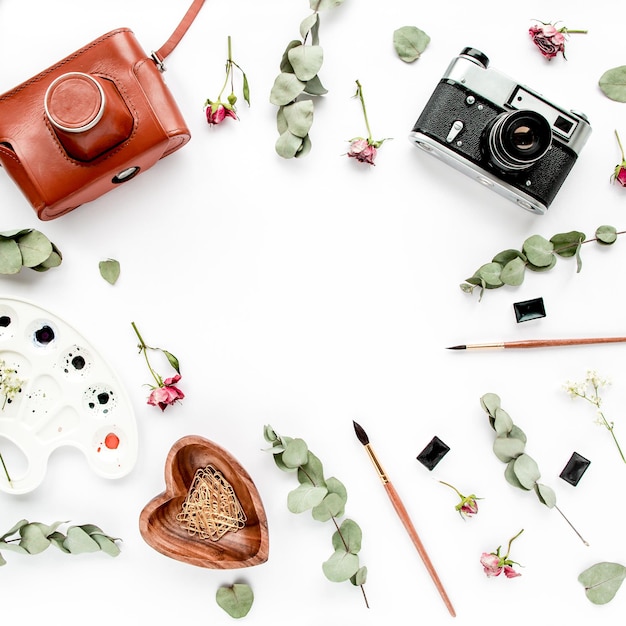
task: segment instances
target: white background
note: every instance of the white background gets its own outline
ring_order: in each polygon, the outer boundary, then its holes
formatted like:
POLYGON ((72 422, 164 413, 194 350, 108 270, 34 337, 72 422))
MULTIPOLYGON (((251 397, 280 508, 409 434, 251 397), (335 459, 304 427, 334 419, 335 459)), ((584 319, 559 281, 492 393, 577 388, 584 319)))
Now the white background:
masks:
MULTIPOLYGON (((9 177, 0 175, 0 229, 39 228, 63 251, 63 265, 42 275, 28 270, 0 279, 0 295, 27 299, 67 320, 91 341, 123 380, 134 405, 140 436, 140 454, 132 474, 115 482, 96 477, 77 450, 60 450, 51 457, 45 483, 25 496, 0 495, 0 527, 5 532, 18 520, 90 522, 123 539, 119 558, 98 554, 69 557, 52 548, 35 557, 6 553, 7 565, 0 570, 3 621, 85 623, 232 623, 213 599, 218 586, 244 580, 256 595, 247 623, 445 623, 451 620, 351 428, 355 418, 365 429, 411 515, 464 625, 494 618, 507 623, 622 623, 626 588, 604 607, 591 605, 576 578, 598 560, 626 563, 623 493, 626 470, 606 430, 594 424, 593 407, 571 400, 561 387, 568 380, 582 380, 589 367, 612 379, 603 408, 626 446, 626 348, 616 345, 479 353, 447 351, 446 346, 487 341, 624 334, 623 287, 626 245, 621 239, 613 247, 583 246, 583 270, 577 275, 574 259, 560 259, 549 273, 528 275, 522 287, 489 291, 482 300, 461 292, 458 285, 503 248, 518 248, 529 235, 581 230, 591 236, 601 223, 626 229, 626 190, 609 182, 619 157, 614 128, 626 139, 626 105, 607 100, 596 84, 606 69, 626 63, 619 4, 531 0, 503 14, 503 3, 487 0, 479 5, 351 0, 321 16, 320 41, 326 55, 320 76, 329 93, 316 103, 312 152, 302 160, 283 160, 274 153, 276 109, 268 100, 283 50, 310 11, 307 0, 209 2, 169 60, 165 77, 193 133, 190 144, 123 187, 52 222, 40 222, 9 177), (531 215, 414 148, 406 137, 448 63, 467 44, 481 49, 498 69, 562 105, 586 112, 594 132, 548 214, 531 215), (242 570, 222 571, 189 566, 156 553, 139 535, 138 517, 145 504, 164 489, 163 464, 173 442, 188 434, 203 435, 226 449, 246 467, 261 494, 269 521, 270 553, 266 564, 242 570), (320 565, 331 553, 332 526, 290 513, 285 503, 296 477, 280 472, 264 449, 264 423, 286 436, 302 437, 349 492, 346 514, 363 527, 362 563, 368 567, 368 610, 357 588, 326 581, 320 565), (478 400, 486 392, 498 393, 506 410, 529 437, 527 450, 557 494, 557 504, 591 545, 586 548, 557 512, 540 505, 534 495, 510 487, 492 450, 493 433, 478 400), (162 412, 145 404, 149 374, 136 348, 133 319, 148 343, 166 348, 180 358, 185 401, 162 412), (232 35, 234 58, 249 76, 252 106, 239 102, 239 119, 210 129, 204 120, 203 103, 222 88, 227 36, 232 35), (526 35, 533 18, 589 29, 589 35, 573 35, 566 45, 567 58, 546 62, 526 35), (374 138, 388 137, 373 168, 345 157, 349 138, 366 133, 359 103, 353 97, 356 78, 362 82, 374 138), (479 563, 480 553, 494 550, 523 528, 510 556, 523 565, 519 579, 486 579, 479 563), (431 43, 418 62, 406 65, 393 52, 392 31, 413 24, 431 35, 431 43), (438 479, 481 497, 479 516, 464 522, 454 510, 456 496, 438 479), (414 458, 436 434, 452 449, 431 473, 414 458), (517 324, 512 303, 542 296, 547 317, 517 324), (592 462, 576 488, 558 477, 574 450, 592 462), (121 262, 121 278, 113 287, 99 277, 98 262, 111 256, 121 262)), ((76 0, 0 1, 0 92, 4 92, 112 28, 128 25, 148 52, 164 43, 188 6, 186 0, 84 2, 76 0)))

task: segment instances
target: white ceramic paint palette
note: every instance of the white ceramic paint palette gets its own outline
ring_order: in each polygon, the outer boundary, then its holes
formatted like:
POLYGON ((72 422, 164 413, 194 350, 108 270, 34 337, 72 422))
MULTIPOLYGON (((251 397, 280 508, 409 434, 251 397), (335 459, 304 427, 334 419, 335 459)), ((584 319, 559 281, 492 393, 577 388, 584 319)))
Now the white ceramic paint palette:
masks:
POLYGON ((15 299, 0 298, 0 358, 6 366, 16 370, 15 376, 23 381, 20 392, 9 402, 4 403, 5 397, 0 397, 0 427, 0 448, 15 446, 26 458, 26 468, 12 468, 8 458, 3 454, 11 480, 7 480, 4 471, 0 468, 0 488, 3 492, 18 494, 31 491, 43 482, 51 453, 62 446, 73 446, 83 451, 90 466, 95 473, 105 478, 119 478, 129 473, 136 461, 138 442, 134 413, 120 381, 104 360, 84 338, 63 320, 31 303, 15 299))

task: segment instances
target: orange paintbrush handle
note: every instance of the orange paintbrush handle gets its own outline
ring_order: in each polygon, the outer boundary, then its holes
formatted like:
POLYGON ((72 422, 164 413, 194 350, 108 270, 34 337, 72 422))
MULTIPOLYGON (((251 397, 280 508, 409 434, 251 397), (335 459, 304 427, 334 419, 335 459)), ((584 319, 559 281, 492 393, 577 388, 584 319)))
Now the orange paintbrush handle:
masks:
POLYGON ((436 571, 426 551, 418 534, 411 521, 407 511, 391 482, 387 481, 384 485, 390 499, 399 517, 408 533, 420 556, 437 589, 450 613, 454 617, 456 613, 436 571))

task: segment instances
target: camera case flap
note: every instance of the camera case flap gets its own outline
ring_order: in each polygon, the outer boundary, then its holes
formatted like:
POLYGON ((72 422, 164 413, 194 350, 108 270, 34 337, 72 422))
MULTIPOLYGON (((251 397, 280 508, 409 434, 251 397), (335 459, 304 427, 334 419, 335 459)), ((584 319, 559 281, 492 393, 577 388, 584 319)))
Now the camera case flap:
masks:
POLYGON ((192 137, 180 110, 162 76, 163 57, 170 52, 189 26, 204 0, 195 1, 172 37, 158 53, 146 54, 129 28, 120 28, 105 34, 28 80, 0 96, 0 164, 19 187, 41 220, 51 220, 114 189, 185 145, 192 137))

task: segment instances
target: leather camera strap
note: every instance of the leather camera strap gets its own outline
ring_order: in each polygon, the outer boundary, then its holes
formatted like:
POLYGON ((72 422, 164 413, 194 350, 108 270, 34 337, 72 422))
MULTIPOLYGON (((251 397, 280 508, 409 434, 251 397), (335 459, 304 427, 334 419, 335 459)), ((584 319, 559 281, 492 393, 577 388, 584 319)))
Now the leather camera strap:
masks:
POLYGON ((152 56, 162 72, 166 69, 163 64, 164 59, 171 53, 181 40, 195 19, 206 0, 194 0, 181 21, 168 40, 156 51, 152 51, 152 56))

